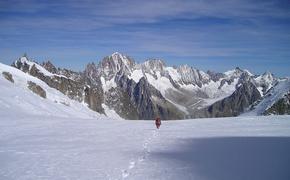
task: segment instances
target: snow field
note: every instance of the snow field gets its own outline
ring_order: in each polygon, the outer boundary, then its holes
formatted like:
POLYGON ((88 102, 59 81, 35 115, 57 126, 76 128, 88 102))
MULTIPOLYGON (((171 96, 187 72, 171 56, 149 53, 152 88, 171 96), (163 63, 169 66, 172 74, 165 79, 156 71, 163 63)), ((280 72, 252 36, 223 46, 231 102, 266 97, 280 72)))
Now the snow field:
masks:
POLYGON ((45 116, 29 115, 23 116, 17 115, 0 117, 0 179, 10 180, 15 179, 21 180, 34 179, 44 180, 49 179, 61 180, 66 179, 74 180, 81 179, 87 180, 92 179, 195 179, 203 180, 218 179, 238 180, 243 179, 259 179, 264 180, 273 179, 288 180, 290 176, 289 168, 290 164, 290 116, 253 117, 231 118, 201 119, 163 122, 160 130, 156 129, 153 121, 139 121, 113 120, 103 117, 92 119, 68 118, 53 116, 45 116))

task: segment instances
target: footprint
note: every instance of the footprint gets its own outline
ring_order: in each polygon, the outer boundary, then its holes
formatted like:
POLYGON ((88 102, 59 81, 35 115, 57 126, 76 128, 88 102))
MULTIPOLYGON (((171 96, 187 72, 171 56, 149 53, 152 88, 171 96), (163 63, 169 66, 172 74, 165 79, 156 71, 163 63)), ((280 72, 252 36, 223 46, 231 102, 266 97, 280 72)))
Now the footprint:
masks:
POLYGON ((131 169, 135 167, 135 162, 130 162, 129 170, 130 169, 131 169))
POLYGON ((129 176, 129 172, 127 170, 123 170, 122 173, 122 177, 125 178, 129 176))
POLYGON ((139 162, 143 162, 145 159, 144 155, 142 158, 141 156, 138 160, 139 162))
POLYGON ((153 133, 153 137, 156 138, 158 134, 158 131, 154 130, 153 133))

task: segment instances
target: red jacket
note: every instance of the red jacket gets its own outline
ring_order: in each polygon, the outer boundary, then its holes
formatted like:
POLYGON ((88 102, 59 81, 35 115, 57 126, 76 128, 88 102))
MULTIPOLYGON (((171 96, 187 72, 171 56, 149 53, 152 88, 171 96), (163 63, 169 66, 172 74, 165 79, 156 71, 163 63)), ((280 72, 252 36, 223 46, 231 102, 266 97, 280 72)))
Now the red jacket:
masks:
POLYGON ((160 118, 156 118, 155 123, 157 125, 161 125, 161 119, 160 118))

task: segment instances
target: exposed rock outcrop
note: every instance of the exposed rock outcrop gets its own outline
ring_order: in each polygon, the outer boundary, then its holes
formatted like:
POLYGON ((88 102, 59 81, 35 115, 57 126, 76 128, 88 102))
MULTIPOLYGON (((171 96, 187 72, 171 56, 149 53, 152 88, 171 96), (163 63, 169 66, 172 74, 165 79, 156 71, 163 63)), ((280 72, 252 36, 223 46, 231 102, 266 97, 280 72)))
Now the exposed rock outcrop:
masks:
POLYGON ((287 115, 285 114, 289 115, 290 113, 290 92, 289 92, 286 94, 280 99, 276 102, 262 114, 266 115, 287 115))
POLYGON ((46 92, 42 87, 31 81, 26 82, 28 83, 28 88, 33 92, 43 98, 46 98, 46 92))
POLYGON ((54 74, 57 74, 58 70, 57 69, 50 61, 45 61, 47 62, 42 63, 42 66, 48 71, 54 74))
POLYGON ((14 83, 14 80, 11 73, 7 72, 2 72, 3 77, 9 81, 13 83, 14 83))

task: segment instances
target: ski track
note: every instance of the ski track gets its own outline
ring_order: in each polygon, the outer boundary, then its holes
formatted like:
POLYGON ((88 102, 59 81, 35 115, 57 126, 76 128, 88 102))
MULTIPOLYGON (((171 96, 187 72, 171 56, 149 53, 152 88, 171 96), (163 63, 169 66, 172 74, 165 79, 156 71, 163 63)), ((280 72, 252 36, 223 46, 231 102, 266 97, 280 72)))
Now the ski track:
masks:
POLYGON ((157 129, 151 131, 151 135, 144 140, 143 143, 143 150, 142 155, 137 158, 129 163, 129 165, 127 169, 122 170, 122 178, 120 179, 125 179, 129 177, 137 166, 144 161, 145 161, 150 154, 150 146, 153 141, 157 138, 159 133, 157 129))

